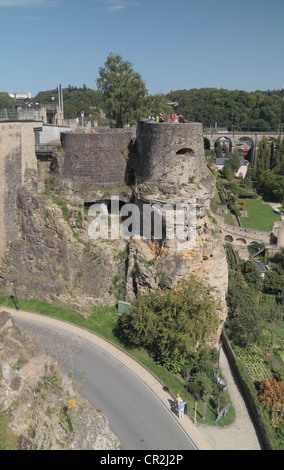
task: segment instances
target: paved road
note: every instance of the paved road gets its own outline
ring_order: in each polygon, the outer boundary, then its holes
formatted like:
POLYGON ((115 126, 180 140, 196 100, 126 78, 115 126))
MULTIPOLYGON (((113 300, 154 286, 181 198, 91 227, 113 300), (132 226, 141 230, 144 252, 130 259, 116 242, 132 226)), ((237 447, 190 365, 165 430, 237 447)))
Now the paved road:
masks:
POLYGON ((110 428, 116 435, 127 450, 192 450, 196 448, 173 412, 158 399, 157 395, 124 364, 88 340, 76 334, 58 326, 58 322, 50 325, 39 317, 38 319, 26 317, 22 312, 17 313, 13 312, 13 316, 17 324, 34 338, 46 353, 57 360, 65 373, 73 370, 76 379, 87 370, 85 381, 83 383, 82 395, 86 397, 95 409, 100 408, 109 420, 110 428))

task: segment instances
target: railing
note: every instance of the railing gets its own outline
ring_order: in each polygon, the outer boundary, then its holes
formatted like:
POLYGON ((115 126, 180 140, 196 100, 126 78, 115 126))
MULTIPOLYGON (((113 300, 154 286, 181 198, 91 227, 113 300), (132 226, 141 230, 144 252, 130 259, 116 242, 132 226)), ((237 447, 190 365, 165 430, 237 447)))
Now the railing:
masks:
POLYGON ((29 109, 4 109, 0 110, 0 120, 12 120, 10 121, 17 120, 40 120, 40 112, 39 110, 29 109))
POLYGON ((51 155, 60 148, 60 144, 56 143, 57 144, 50 143, 46 143, 48 144, 39 144, 35 146, 36 155, 40 156, 41 155, 51 155))

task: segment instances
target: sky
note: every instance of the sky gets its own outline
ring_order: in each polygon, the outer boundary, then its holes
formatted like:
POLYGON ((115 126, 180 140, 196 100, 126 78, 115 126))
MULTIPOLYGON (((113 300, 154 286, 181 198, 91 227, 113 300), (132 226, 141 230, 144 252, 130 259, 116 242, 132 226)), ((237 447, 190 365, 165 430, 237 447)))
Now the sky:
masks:
POLYGON ((110 53, 118 54, 133 64, 133 69, 141 75, 149 94, 168 93, 173 90, 209 88, 250 91, 280 89, 284 88, 284 0, 100 0, 0 0, 0 31, 1 55, 0 92, 12 92, 31 93, 32 97, 41 91, 54 90, 59 82, 63 88, 70 86, 96 88, 96 81, 99 75, 99 67, 103 66, 110 53))

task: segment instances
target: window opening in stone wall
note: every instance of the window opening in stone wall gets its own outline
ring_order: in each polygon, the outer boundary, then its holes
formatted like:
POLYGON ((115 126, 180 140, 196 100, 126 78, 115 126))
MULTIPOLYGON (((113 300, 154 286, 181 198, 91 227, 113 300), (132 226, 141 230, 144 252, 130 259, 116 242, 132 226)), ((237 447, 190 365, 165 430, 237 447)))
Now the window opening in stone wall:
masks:
POLYGON ((189 148, 183 148, 176 152, 176 155, 179 156, 195 156, 195 154, 193 150, 189 148))

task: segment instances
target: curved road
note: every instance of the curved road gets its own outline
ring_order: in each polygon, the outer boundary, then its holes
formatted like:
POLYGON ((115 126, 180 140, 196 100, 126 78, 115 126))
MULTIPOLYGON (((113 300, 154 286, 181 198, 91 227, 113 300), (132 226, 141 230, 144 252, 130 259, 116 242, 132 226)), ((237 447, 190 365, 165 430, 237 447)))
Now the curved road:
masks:
POLYGON ((125 449, 130 450, 196 450, 197 448, 189 437, 173 412, 168 409, 151 389, 120 361, 116 359, 87 339, 65 328, 64 323, 49 324, 42 319, 40 315, 31 317, 21 312, 13 312, 13 317, 16 323, 23 331, 27 333, 39 344, 46 354, 57 360, 63 372, 67 373, 73 370, 75 380, 86 372, 81 393, 95 409, 101 409, 102 413, 108 418, 110 428, 119 439, 125 449))

